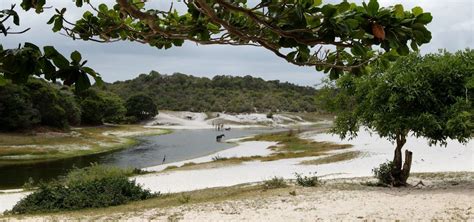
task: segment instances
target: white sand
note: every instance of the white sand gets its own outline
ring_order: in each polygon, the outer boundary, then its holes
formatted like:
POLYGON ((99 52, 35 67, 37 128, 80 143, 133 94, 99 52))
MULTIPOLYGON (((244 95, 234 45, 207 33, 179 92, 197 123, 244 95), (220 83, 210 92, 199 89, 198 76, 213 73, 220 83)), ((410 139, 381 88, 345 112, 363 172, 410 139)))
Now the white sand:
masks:
MULTIPOLYGON (((298 164, 302 161, 318 158, 311 157, 288 159, 266 162, 255 161, 219 168, 168 172, 137 177, 137 181, 153 191, 168 192, 175 192, 186 191, 211 187, 228 186, 265 180, 274 176, 290 179, 294 178, 294 173, 300 173, 307 174, 316 172, 320 175, 326 175, 326 178, 343 178, 371 176, 373 168, 393 157, 393 145, 385 139, 381 139, 375 134, 371 135, 363 130, 357 139, 350 141, 341 141, 338 137, 327 134, 319 134, 307 137, 317 141, 327 141, 341 143, 349 143, 355 146, 347 151, 360 151, 364 153, 362 157, 357 159, 341 162, 316 166, 298 164)), ((414 152, 413 159, 412 172, 470 171, 474 171, 474 141, 464 145, 450 140, 447 147, 429 147, 426 139, 409 138, 405 146, 414 152)), ((244 145, 246 155, 256 155, 271 144, 259 143, 253 143, 244 145), (255 153, 247 152, 255 148, 255 153)), ((234 147, 231 152, 238 151, 242 146, 234 147)), ((201 159, 185 161, 186 162, 202 162, 201 159)), ((149 168, 155 170, 164 169, 160 168, 149 168)))
POLYGON ((210 129, 214 128, 213 124, 231 122, 231 124, 225 124, 225 127, 238 128, 244 128, 268 126, 279 127, 286 127, 290 125, 308 125, 313 123, 305 121, 299 116, 288 114, 274 114, 272 119, 267 118, 266 114, 259 113, 237 114, 236 115, 223 113, 214 113, 220 117, 208 118, 206 113, 179 111, 160 111, 160 113, 152 120, 146 123, 146 127, 153 128, 180 129, 210 129))
MULTIPOLYGON (((0 194, 0 214, 6 210, 11 210, 16 203, 23 198, 29 194, 31 193, 29 192, 9 192, 7 191, 6 193, 0 194)), ((4 191, 3 191, 1 192, 6 192, 4 191)))
MULTIPOLYGON (((262 181, 277 176, 293 180, 295 172, 306 174, 318 171, 318 175, 328 175, 324 178, 345 178, 365 176, 371 176, 371 169, 383 162, 392 158, 394 145, 384 139, 379 138, 366 132, 361 132, 356 140, 348 141, 342 141, 337 137, 326 134, 309 135, 305 133, 305 137, 319 141, 328 141, 342 143, 349 143, 355 146, 350 151, 361 151, 365 154, 360 158, 348 161, 322 165, 304 165, 298 164, 304 160, 316 159, 314 157, 287 159, 265 162, 256 161, 219 168, 191 170, 168 171, 139 176, 134 179, 146 188, 164 193, 195 190, 210 187, 229 186, 239 184, 262 181)), ((474 142, 472 141, 465 145, 449 140, 447 147, 429 147, 426 140, 409 137, 405 147, 414 152, 413 159, 412 172, 468 171, 474 171, 474 142)), ((197 163, 211 161, 212 157, 218 155, 224 157, 262 155, 269 154, 268 147, 276 144, 271 142, 244 142, 233 148, 208 156, 186 161, 147 168, 149 170, 161 170, 170 165, 181 165, 187 162, 193 162, 197 163)), ((9 209, 21 196, 8 196, 0 195, 0 210, 9 209)))

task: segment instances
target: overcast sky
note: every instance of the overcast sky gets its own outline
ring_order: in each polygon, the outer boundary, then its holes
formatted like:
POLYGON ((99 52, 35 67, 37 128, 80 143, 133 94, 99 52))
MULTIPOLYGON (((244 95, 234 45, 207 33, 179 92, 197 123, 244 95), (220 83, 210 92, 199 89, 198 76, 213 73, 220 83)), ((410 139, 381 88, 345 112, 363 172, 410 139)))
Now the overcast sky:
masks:
MULTIPOLYGON (((80 51, 90 66, 100 73, 105 81, 109 82, 134 78, 140 74, 155 70, 161 73, 171 74, 177 72, 199 76, 211 77, 215 75, 251 75, 261 77, 268 80, 276 79, 309 86, 317 84, 324 75, 309 67, 299 67, 288 63, 265 49, 247 46, 203 46, 188 42, 182 47, 176 47, 166 50, 161 50, 137 43, 125 42, 101 44, 93 42, 74 41, 57 33, 53 33, 50 26, 45 24, 54 11, 50 9, 45 13, 38 15, 31 11, 25 12, 18 7, 22 0, 0 0, 0 8, 7 8, 15 2, 21 17, 21 28, 31 27, 30 31, 22 35, 10 35, 6 37, 0 37, 4 47, 16 47, 19 43, 31 42, 40 46, 53 45, 66 56, 74 50, 80 51)), ((401 3, 407 10, 415 6, 420 6, 427 12, 431 12, 434 18, 428 28, 432 33, 433 38, 430 44, 421 46, 422 53, 435 52, 441 48, 453 51, 468 48, 474 48, 474 0, 379 0, 381 6, 387 6, 401 3)), ((68 7, 67 17, 73 20, 82 14, 80 10, 75 8, 71 0, 48 0, 48 4, 59 8, 68 7)), ((168 5, 169 0, 151 0, 150 3, 154 5, 168 5)), ((105 2, 112 6, 113 0, 106 1, 90 0, 95 5, 105 2)), ((334 0, 327 1, 322 2, 339 2, 334 0)))

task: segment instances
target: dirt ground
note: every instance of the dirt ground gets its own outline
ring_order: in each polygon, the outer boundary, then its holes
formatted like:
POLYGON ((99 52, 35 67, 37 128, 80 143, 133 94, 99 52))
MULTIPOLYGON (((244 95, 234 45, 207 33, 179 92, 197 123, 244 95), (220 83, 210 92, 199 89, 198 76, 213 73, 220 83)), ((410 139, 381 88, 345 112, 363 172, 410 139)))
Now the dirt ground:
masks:
MULTIPOLYGON (((426 173, 412 176, 410 182, 414 184, 421 180, 425 184, 403 188, 378 187, 370 186, 363 183, 371 179, 363 178, 330 180, 318 187, 312 187, 306 188, 290 183, 289 187, 269 190, 259 190, 240 196, 224 197, 217 201, 206 201, 197 203, 182 201, 179 205, 167 207, 133 208, 121 208, 117 210, 107 210, 103 211, 99 209, 83 213, 79 212, 72 213, 35 216, 2 218, 9 221, 22 220, 44 221, 59 220, 104 221, 108 220, 129 221, 273 221, 298 221, 339 220, 350 221, 359 220, 392 221, 435 220, 474 221, 474 173, 469 172, 465 173, 426 173)), ((201 191, 194 191, 185 194, 192 200, 194 195, 201 191)))

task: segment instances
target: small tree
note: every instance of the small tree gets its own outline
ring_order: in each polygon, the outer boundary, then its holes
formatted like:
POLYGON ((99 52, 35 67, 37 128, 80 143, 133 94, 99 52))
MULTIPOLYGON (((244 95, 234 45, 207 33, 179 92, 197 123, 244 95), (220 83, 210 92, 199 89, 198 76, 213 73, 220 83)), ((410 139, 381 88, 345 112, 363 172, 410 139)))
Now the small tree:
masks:
POLYGON ((381 137, 385 137, 396 143, 393 162, 391 185, 398 186, 405 185, 410 172, 412 156, 412 152, 405 150, 405 162, 402 167, 402 149, 405 144, 409 134, 429 139, 429 145, 440 143, 446 145, 447 139, 455 139, 461 142, 466 142, 470 139, 474 129, 473 98, 472 92, 474 76, 474 50, 467 50, 452 54, 444 51, 438 54, 429 54, 423 57, 418 54, 412 54, 395 62, 390 69, 384 70, 374 67, 372 74, 357 78, 348 75, 338 80, 337 85, 339 89, 337 97, 346 100, 345 104, 339 107, 333 132, 343 137, 356 137, 360 126, 365 126, 371 130, 376 131, 381 137))
POLYGON ((156 105, 152 98, 150 96, 143 94, 138 94, 129 98, 126 102, 127 116, 132 116, 141 121, 142 120, 150 119, 158 114, 158 110, 156 105))

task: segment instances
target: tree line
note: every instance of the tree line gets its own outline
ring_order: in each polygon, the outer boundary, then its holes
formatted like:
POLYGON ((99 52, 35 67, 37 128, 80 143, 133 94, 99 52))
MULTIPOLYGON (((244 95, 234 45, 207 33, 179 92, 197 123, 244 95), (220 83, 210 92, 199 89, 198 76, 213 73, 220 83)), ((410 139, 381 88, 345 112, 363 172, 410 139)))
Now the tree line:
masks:
POLYGON ((145 95, 136 94, 125 101, 114 93, 95 88, 91 88, 77 93, 75 89, 64 85, 51 83, 41 79, 31 78, 24 84, 16 84, 9 82, 0 86, 0 130, 4 131, 8 131, 29 129, 40 126, 50 127, 60 129, 67 129, 71 126, 86 125, 100 125, 105 122, 112 123, 134 123, 155 116, 158 112, 156 106, 151 99, 145 95))
POLYGON ((155 71, 153 71, 148 74, 141 74, 135 79, 123 81, 118 81, 111 84, 104 84, 108 91, 115 93, 124 99, 127 99, 136 92, 141 92, 150 96, 160 109, 166 110, 185 111, 208 112, 206 111, 239 113, 248 112, 261 112, 280 111, 303 112, 301 111, 313 112, 318 110, 314 103, 315 88, 300 86, 286 82, 281 82, 277 80, 272 81, 268 81, 250 76, 236 77, 224 75, 220 75, 216 76, 211 79, 204 77, 198 77, 177 73, 170 75, 161 74, 155 71))

